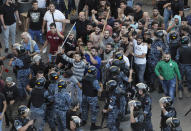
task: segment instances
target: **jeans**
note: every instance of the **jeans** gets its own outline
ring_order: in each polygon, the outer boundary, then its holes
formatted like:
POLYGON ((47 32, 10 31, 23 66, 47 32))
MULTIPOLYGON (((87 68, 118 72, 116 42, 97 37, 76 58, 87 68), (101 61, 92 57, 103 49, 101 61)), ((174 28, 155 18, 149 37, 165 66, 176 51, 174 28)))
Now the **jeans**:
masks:
POLYGON ((170 80, 162 80, 161 82, 163 90, 166 96, 170 96, 173 100, 174 98, 176 86, 176 77, 170 80))
POLYGON ((44 42, 42 35, 42 32, 39 30, 35 30, 29 29, 29 31, 28 31, 34 41, 35 37, 42 45, 44 42))
MULTIPOLYGON (((191 91, 191 65, 180 64, 179 68, 180 66, 180 72, 183 79, 184 75, 186 78, 187 87, 190 93, 191 91)), ((179 89, 179 90, 183 90, 183 88, 180 84, 179 89)))
POLYGON ((56 56, 50 53, 48 55, 48 59, 51 64, 51 62, 55 63, 56 61, 56 56))
POLYGON ((9 48, 9 33, 11 36, 11 41, 12 45, 15 44, 15 40, 16 30, 16 23, 15 23, 11 25, 6 25, 7 29, 5 30, 2 26, 2 31, 4 39, 5 47, 5 48, 9 48))
POLYGON ((172 14, 172 10, 168 10, 166 7, 164 10, 164 18, 165 30, 167 30, 169 22, 170 17, 171 19, 172 14))
MULTIPOLYGON (((0 120, 0 131, 2 131, 2 128, 3 120, 4 119, 0 120)), ((2 114, 1 112, 0 115, 2 114)))
POLYGON ((135 64, 135 69, 137 78, 139 83, 142 82, 144 82, 144 75, 146 67, 146 64, 135 64))

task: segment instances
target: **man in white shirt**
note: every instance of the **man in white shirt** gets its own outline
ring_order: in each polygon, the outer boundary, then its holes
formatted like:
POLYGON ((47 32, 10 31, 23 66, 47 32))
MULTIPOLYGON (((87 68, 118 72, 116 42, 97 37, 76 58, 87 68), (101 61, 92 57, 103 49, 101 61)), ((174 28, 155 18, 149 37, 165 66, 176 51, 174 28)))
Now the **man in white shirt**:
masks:
POLYGON ((142 82, 144 82, 144 75, 146 67, 146 56, 148 48, 146 44, 142 42, 144 41, 143 40, 142 36, 137 36, 137 41, 135 40, 133 40, 134 52, 132 55, 134 56, 135 69, 137 78, 139 83, 142 82))
POLYGON ((54 20, 58 20, 61 21, 65 19, 65 18, 64 14, 60 11, 56 9, 55 10, 55 6, 54 3, 50 3, 49 6, 49 10, 45 13, 43 21, 42 29, 42 33, 44 33, 44 29, 46 24, 47 24, 47 33, 50 29, 50 26, 48 26, 52 23, 55 23, 56 25, 57 30, 61 32, 65 31, 64 30, 64 26, 62 22, 58 22, 54 20))

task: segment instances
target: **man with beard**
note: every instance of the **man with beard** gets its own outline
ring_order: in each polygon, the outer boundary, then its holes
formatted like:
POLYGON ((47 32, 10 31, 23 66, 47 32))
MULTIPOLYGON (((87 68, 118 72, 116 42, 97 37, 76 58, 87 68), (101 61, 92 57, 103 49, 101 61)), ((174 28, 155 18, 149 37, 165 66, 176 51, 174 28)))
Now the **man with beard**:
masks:
POLYGON ((146 67, 146 56, 148 48, 146 44, 142 42, 144 41, 143 40, 142 36, 138 35, 140 36, 137 36, 137 40, 133 39, 134 53, 131 54, 135 57, 134 58, 135 67, 136 75, 139 83, 140 82, 144 82, 144 75, 146 67))
POLYGON ((110 35, 108 30, 105 30, 104 32, 104 36, 102 40, 102 42, 104 46, 105 49, 105 45, 106 47, 108 43, 113 43, 113 40, 111 36, 110 35))
POLYGON ((86 19, 85 12, 79 12, 78 18, 77 19, 69 20, 68 19, 62 20, 61 21, 59 20, 54 19, 56 20, 54 21, 58 21, 65 23, 69 23, 74 24, 76 21, 76 26, 75 24, 76 30, 76 39, 81 38, 82 38, 83 42, 86 43, 87 41, 87 25, 90 23, 89 20, 86 19))
POLYGON ((65 30, 64 29, 63 23, 59 22, 61 21, 65 19, 65 18, 64 14, 60 11, 56 9, 55 8, 55 4, 51 2, 49 4, 49 9, 45 14, 43 19, 42 32, 43 34, 45 31, 45 25, 47 25, 47 33, 50 29, 50 24, 52 23, 56 24, 56 27, 60 32, 65 30))
POLYGON ((160 30, 164 29, 164 19, 159 13, 158 9, 155 7, 153 9, 153 16, 152 14, 151 19, 155 20, 153 21, 158 21, 159 25, 158 29, 162 29, 160 30))
POLYGON ((164 52, 163 56, 163 60, 159 61, 156 66, 155 68, 155 72, 157 76, 158 76, 161 81, 162 87, 166 96, 170 96, 173 100, 174 98, 175 91, 176 85, 176 75, 178 78, 180 84, 181 82, 181 77, 179 69, 177 63, 175 61, 171 60, 171 56, 169 52, 164 52))
POLYGON ((119 35, 121 30, 120 23, 121 25, 121 21, 120 20, 116 20, 115 22, 114 20, 113 33, 117 33, 119 35))
POLYGON ((136 3, 134 7, 134 12, 135 10, 134 17, 135 22, 139 22, 137 21, 140 20, 142 18, 143 18, 142 4, 140 3, 136 3))
POLYGON ((94 47, 99 48, 101 45, 102 35, 101 31, 103 27, 101 24, 99 26, 98 24, 95 28, 95 31, 90 35, 90 39, 93 43, 94 47))
POLYGON ((134 45, 130 44, 128 37, 128 34, 125 34, 121 37, 120 46, 121 47, 124 49, 125 55, 125 56, 129 56, 129 53, 130 55, 133 51, 133 46, 134 45))
POLYGON ((107 43, 106 48, 104 51, 103 56, 103 60, 101 61, 102 63, 103 64, 108 62, 112 57, 114 52, 113 49, 112 43, 107 43))

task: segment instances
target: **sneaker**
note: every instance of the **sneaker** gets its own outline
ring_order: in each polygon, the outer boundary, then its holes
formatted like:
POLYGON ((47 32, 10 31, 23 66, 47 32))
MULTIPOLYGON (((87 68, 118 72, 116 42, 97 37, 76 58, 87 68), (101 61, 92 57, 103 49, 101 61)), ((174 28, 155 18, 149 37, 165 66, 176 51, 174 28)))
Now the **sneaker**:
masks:
POLYGON ((8 51, 8 48, 5 48, 5 53, 9 52, 8 51))
POLYGON ((96 126, 95 123, 92 123, 90 129, 91 131, 94 130, 101 129, 101 127, 100 126, 96 126))

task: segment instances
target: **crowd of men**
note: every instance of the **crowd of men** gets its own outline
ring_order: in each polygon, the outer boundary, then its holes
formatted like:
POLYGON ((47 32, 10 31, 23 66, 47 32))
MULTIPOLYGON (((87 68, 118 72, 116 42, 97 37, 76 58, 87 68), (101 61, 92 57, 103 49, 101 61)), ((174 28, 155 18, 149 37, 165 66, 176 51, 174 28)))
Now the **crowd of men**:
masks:
POLYGON ((56 0, 32 0, 32 7, 27 14, 27 18, 25 23, 21 22, 20 16, 18 10, 19 5, 11 0, 4 0, 0 9, 1 33, 2 37, 1 46, 4 49, 5 55, 0 57, 0 63, 1 67, 0 76, 2 77, 0 81, 1 88, 0 95, 0 131, 2 130, 3 122, 4 117, 6 126, 12 131, 31 131, 36 130, 41 131, 45 130, 45 124, 47 122, 51 131, 63 131, 67 130, 76 131, 80 131, 88 122, 88 117, 90 114, 90 128, 87 130, 98 130, 103 128, 104 121, 107 123, 106 126, 110 131, 121 131, 120 122, 127 121, 127 115, 130 115, 131 130, 136 131, 153 131, 152 119, 152 102, 150 94, 156 90, 160 93, 164 92, 165 97, 163 97, 158 101, 161 108, 161 120, 160 127, 162 131, 181 131, 180 121, 177 117, 176 110, 172 105, 176 96, 180 99, 191 96, 191 14, 185 15, 184 8, 188 8, 186 0, 157 0, 153 4, 152 15, 142 9, 142 3, 136 3, 132 0, 80 0, 78 5, 77 1, 71 0, 62 1, 56 0), (15 41, 17 24, 24 26, 24 32, 20 35, 21 41, 15 41), (14 76, 3 77, 9 65, 12 69, 14 76), (102 120, 98 122, 97 117, 99 112, 102 112, 102 120), (69 31, 64 28, 70 24, 72 27, 69 31), (5 60, 9 60, 8 65, 4 65, 5 60), (104 108, 100 108, 100 103, 104 104, 104 108), (101 122, 101 126, 96 124, 101 122), (78 13, 77 17, 73 16, 78 13))

